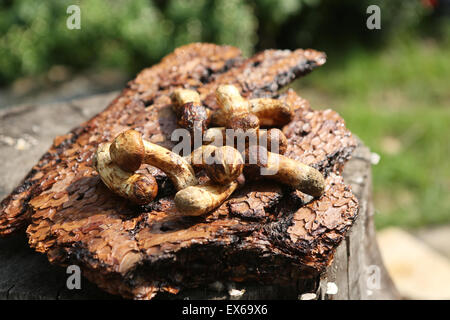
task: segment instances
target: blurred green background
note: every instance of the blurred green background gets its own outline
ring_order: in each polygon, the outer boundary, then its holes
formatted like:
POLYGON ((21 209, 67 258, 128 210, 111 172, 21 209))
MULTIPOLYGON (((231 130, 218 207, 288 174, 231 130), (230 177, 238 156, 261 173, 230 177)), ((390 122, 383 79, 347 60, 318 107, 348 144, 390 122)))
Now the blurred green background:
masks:
POLYGON ((325 66, 293 84, 300 94, 311 101, 313 108, 334 108, 345 118, 349 128, 382 158, 379 164, 374 166, 374 195, 377 212, 376 221, 378 227, 393 225, 413 227, 450 222, 450 89, 450 1, 438 0, 264 0, 256 1, 234 0, 168 0, 141 0, 131 1, 91 0, 87 1, 63 0, 3 0, 0 4, 0 84, 4 93, 29 79, 33 82, 53 83, 58 70, 71 76, 87 71, 118 70, 129 80, 141 69, 154 63, 178 46, 195 41, 205 41, 239 46, 246 55, 267 48, 312 48, 327 51, 328 61, 325 66), (367 30, 366 25, 366 8, 374 3, 381 8, 381 30, 367 30), (81 30, 70 30, 66 28, 67 6, 77 3, 81 8, 81 30))

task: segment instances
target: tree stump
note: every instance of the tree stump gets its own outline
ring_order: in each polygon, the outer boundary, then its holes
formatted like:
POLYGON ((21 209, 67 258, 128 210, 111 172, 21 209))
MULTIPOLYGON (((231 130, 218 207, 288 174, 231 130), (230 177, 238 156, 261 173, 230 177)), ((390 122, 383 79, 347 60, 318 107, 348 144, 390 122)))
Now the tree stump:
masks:
MULTIPOLYGON (((140 218, 148 210, 152 219, 172 201, 161 199, 159 204, 139 209, 131 207, 122 199, 115 197, 101 184, 88 164, 96 145, 127 126, 140 124, 147 135, 161 138, 174 128, 175 122, 169 112, 167 98, 173 87, 181 82, 197 88, 208 108, 215 109, 210 93, 219 83, 235 83, 251 97, 276 96, 279 88, 324 62, 324 55, 314 51, 268 51, 243 61, 237 49, 207 45, 194 45, 180 49, 156 66, 141 73, 104 112, 67 134, 56 138, 52 147, 41 159, 18 188, 2 202, 0 230, 3 235, 16 232, 31 222, 27 230, 30 244, 38 251, 46 252, 50 261, 65 265, 75 262, 83 264, 83 274, 110 292, 118 293, 126 297, 151 298, 159 291, 158 298, 210 298, 253 299, 257 298, 286 299, 308 298, 337 299, 392 298, 396 293, 382 264, 375 242, 370 194, 370 153, 360 142, 357 148, 339 117, 331 111, 312 112, 307 102, 291 91, 278 97, 296 105, 297 120, 283 130, 292 131, 291 154, 306 157, 302 160, 329 175, 330 195, 312 202, 309 210, 328 210, 332 216, 322 216, 326 228, 317 225, 314 234, 306 234, 301 223, 281 242, 276 237, 285 237, 286 228, 292 225, 290 215, 280 216, 290 208, 279 202, 281 190, 269 185, 270 192, 260 191, 265 196, 259 205, 263 207, 250 221, 227 204, 208 220, 182 221, 163 229, 163 224, 159 233, 173 232, 174 244, 163 244, 165 252, 151 245, 160 238, 145 226, 149 222, 140 218), (148 272, 141 268, 137 274, 138 286, 126 278, 142 258, 136 248, 135 238, 147 241, 140 244, 164 263, 178 242, 195 250, 194 244, 203 238, 187 242, 185 229, 193 226, 188 237, 203 235, 206 244, 216 242, 215 250, 244 250, 246 255, 264 250, 269 253, 257 256, 264 281, 229 280, 249 270, 242 270, 238 251, 228 262, 232 268, 226 280, 214 281, 220 273, 210 273, 207 287, 195 285, 205 273, 191 273, 190 286, 197 289, 182 289, 178 295, 168 295, 177 291, 176 285, 138 280, 148 272), (345 176, 360 204, 358 221, 354 222, 356 214, 353 197, 336 175, 353 149, 354 158, 347 164, 345 176), (310 138, 323 139, 328 136, 326 154, 312 154, 302 151, 311 147, 310 138), (269 229, 261 229, 273 213, 265 210, 272 206, 271 194, 282 210, 269 229), (235 249, 226 243, 256 232, 235 249), (271 273, 272 264, 288 267, 288 274, 271 273), (88 248, 93 242, 117 250, 104 252, 101 248, 88 248), (299 249, 304 263, 297 266, 292 258, 299 249), (88 238, 100 230, 111 230, 97 238, 88 238), (155 119, 159 124, 159 131, 154 130, 155 119), (290 274, 295 274, 296 281, 290 281, 290 274), (73 212, 64 217, 67 207, 73 212), (326 268, 334 254, 336 259, 326 268), (315 241, 302 240, 303 235, 315 241), (110 224, 108 229, 101 227, 105 223, 110 224), (353 223, 351 233, 345 233, 353 223), (90 209, 95 214, 86 216, 90 209)), ((87 102, 76 101, 53 106, 12 108, 2 112, 2 138, 6 144, 3 163, 12 164, 0 174, 4 176, 20 174, 23 168, 29 168, 34 161, 31 153, 53 136, 55 127, 63 127, 64 119, 84 118, 106 105, 104 97, 96 97, 87 102), (60 122, 62 110, 64 117, 60 122)), ((81 291, 67 289, 64 272, 27 248, 23 236, 1 240, 0 292, 7 298, 73 298, 108 297, 85 282, 81 291)), ((171 188, 164 174, 154 172, 162 190, 169 192, 171 188)), ((8 179, 12 183, 4 188, 5 194, 18 182, 8 179)), ((292 198, 302 202, 301 195, 289 194, 288 200, 292 198)), ((206 250, 203 259, 210 258, 206 250)))

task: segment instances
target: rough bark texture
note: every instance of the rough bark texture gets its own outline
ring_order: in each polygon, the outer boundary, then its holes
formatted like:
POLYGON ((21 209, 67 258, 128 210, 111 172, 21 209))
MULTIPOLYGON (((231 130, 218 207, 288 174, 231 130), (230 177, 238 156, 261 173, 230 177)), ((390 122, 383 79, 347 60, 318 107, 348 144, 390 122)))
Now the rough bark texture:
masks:
MULTIPOLYGON (((321 277, 303 278, 293 282, 288 286, 267 285, 258 283, 222 281, 210 283, 199 288, 182 290, 176 295, 166 293, 156 296, 161 298, 218 299, 297 299, 302 293, 315 293, 317 298, 330 299, 383 299, 398 298, 380 259, 373 228, 373 212, 371 200, 370 153, 367 148, 360 144, 354 151, 343 172, 344 182, 350 185, 359 202, 358 218, 345 238, 338 247, 332 263, 321 277), (381 271, 381 282, 378 290, 367 288, 367 279, 371 274, 368 266, 378 266, 381 271), (334 282, 338 288, 337 295, 325 294, 328 282, 334 282), (245 290, 242 296, 229 295, 232 288, 245 290)), ((0 161, 5 164, 0 167, 0 193, 2 197, 10 192, 45 151, 55 135, 59 135, 69 130, 74 121, 80 122, 101 111, 108 102, 117 94, 112 93, 63 103, 38 106, 34 105, 11 107, 0 112, 0 135, 14 139, 34 139, 35 143, 23 150, 14 144, 0 143, 0 161), (63 114, 53 110, 64 110, 63 114), (68 116, 72 121, 67 121, 68 116)), ((50 265, 45 255, 39 254, 29 247, 24 234, 19 234, 0 240, 0 299, 113 299, 118 298, 104 292, 83 278, 80 290, 67 290, 66 285, 67 274, 64 268, 54 265, 50 265)))
POLYGON ((0 215, 0 235, 7 235, 26 227, 30 245, 38 252, 46 253, 50 262, 61 265, 76 264, 81 266, 85 276, 104 290, 127 298, 150 299, 160 292, 176 293, 182 288, 193 288, 216 281, 251 281, 279 286, 317 277, 331 263, 335 250, 356 218, 358 206, 357 200, 339 174, 357 144, 341 119, 334 111, 312 111, 307 102, 290 90, 279 96, 276 90, 325 62, 324 54, 311 50, 282 51, 268 50, 244 61, 236 48, 202 44, 195 44, 178 49, 159 64, 142 72, 103 112, 65 135, 55 138, 53 145, 17 188, 2 201, 0 215), (320 199, 313 200, 305 195, 268 181, 249 182, 218 209, 202 217, 183 217, 177 214, 173 201, 174 189, 164 172, 151 167, 142 168, 142 172, 155 176, 160 186, 159 198, 149 205, 138 207, 112 194, 101 182, 92 166, 92 155, 99 143, 110 140, 123 129, 134 128, 152 142, 171 148, 170 134, 176 127, 176 119, 171 109, 170 94, 175 88, 183 86, 197 89, 207 107, 217 109, 213 96, 216 86, 227 83, 236 85, 245 97, 254 98, 264 96, 277 97, 295 108, 295 119, 283 128, 289 142, 286 155, 318 168, 327 176, 327 191, 320 199))

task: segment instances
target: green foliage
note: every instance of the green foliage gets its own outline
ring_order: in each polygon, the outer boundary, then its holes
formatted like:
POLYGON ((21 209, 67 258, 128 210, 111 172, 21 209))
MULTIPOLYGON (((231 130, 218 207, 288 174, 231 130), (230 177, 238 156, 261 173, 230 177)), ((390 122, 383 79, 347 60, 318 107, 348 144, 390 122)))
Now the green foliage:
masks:
POLYGON ((289 15, 279 28, 279 33, 284 36, 277 41, 277 45, 283 47, 313 47, 328 51, 337 51, 344 55, 355 46, 362 46, 375 48, 383 46, 393 38, 402 37, 406 35, 416 35, 419 31, 419 27, 431 12, 427 9, 417 0, 342 0, 322 0, 313 2, 308 1, 298 11, 289 15), (369 30, 366 26, 366 21, 369 15, 365 12, 370 5, 379 5, 381 13, 381 30, 369 30))
POLYGON ((0 5, 0 83, 9 82, 21 76, 37 74, 46 71, 54 64, 61 64, 71 66, 75 68, 110 67, 120 68, 126 71, 134 72, 157 61, 163 56, 178 46, 195 41, 207 41, 239 45, 247 54, 251 53, 256 39, 256 21, 250 6, 241 0, 191 1, 172 0, 168 4, 147 0, 126 1, 92 0, 87 1, 57 0, 36 1, 32 0, 14 0, 16 1, 0 5), (70 30, 66 27, 67 7, 72 4, 78 4, 81 9, 81 30, 70 30))
POLYGON ((113 67, 132 73, 150 65, 178 46, 196 41, 205 41, 239 46, 247 56, 257 49, 276 47, 292 48, 301 47, 315 47, 326 49, 331 45, 342 46, 345 41, 353 43, 365 40, 379 42, 380 35, 410 32, 422 21, 426 13, 419 1, 401 0, 396 1, 378 0, 215 0, 132 0, 48 0, 44 1, 26 0, 4 0, 0 5, 0 84, 6 84, 21 76, 38 74, 46 71, 54 64, 62 64, 76 69, 113 67), (365 27, 366 9, 369 4, 379 4, 382 9, 382 32, 368 34, 365 27), (81 30, 70 30, 66 28, 67 6, 77 4, 81 9, 81 30))

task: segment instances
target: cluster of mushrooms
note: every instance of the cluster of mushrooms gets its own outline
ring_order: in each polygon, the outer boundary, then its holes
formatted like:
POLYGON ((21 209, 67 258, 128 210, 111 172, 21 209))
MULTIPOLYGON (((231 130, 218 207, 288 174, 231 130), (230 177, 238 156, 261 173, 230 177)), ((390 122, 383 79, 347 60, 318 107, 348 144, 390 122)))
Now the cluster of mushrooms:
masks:
POLYGON ((157 196, 158 186, 154 177, 136 172, 143 163, 156 167, 165 172, 177 190, 174 201, 179 212, 184 215, 202 215, 220 206, 238 187, 238 178, 243 174, 247 180, 259 177, 261 168, 266 169, 266 174, 262 177, 276 180, 293 188, 315 197, 322 195, 325 187, 324 177, 319 171, 307 165, 284 156, 287 146, 287 139, 279 128, 260 130, 260 126, 264 127, 281 126, 289 122, 293 113, 290 106, 276 99, 263 98, 246 100, 242 97, 238 89, 232 85, 222 85, 217 88, 216 93, 217 102, 220 108, 213 114, 202 104, 198 93, 194 90, 182 89, 175 90, 172 95, 173 107, 178 119, 178 125, 192 132, 197 129, 201 131, 206 142, 187 156, 181 156, 163 147, 145 140, 138 131, 128 130, 121 133, 111 142, 99 146, 94 158, 94 165, 104 183, 111 191, 139 205, 150 203, 157 196), (223 141, 229 131, 225 129, 239 130, 248 136, 253 134, 258 144, 246 144, 244 152, 238 151, 234 145, 219 146, 214 144, 217 140, 223 141), (195 174, 204 169, 209 178, 208 182, 201 184, 195 174), (254 163, 248 161, 252 155, 258 160, 254 163), (210 122, 214 123, 218 127, 207 128, 210 122), (275 150, 271 150, 271 146, 276 146, 275 150))

